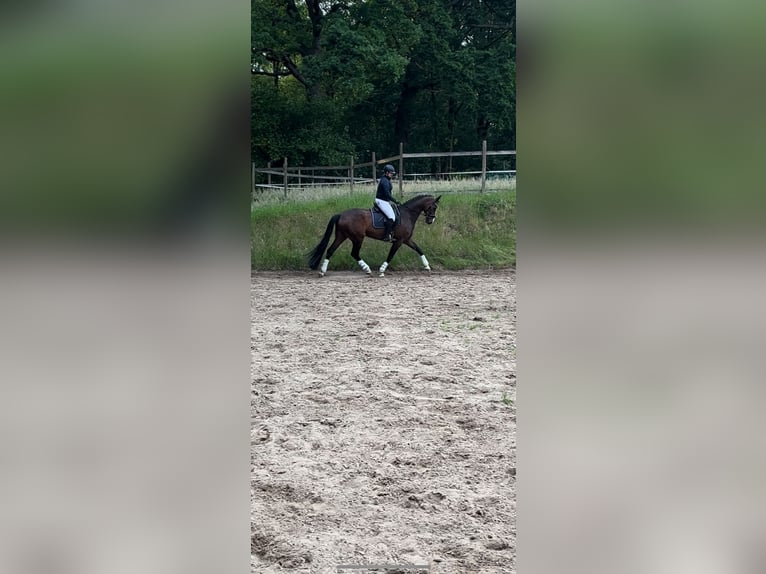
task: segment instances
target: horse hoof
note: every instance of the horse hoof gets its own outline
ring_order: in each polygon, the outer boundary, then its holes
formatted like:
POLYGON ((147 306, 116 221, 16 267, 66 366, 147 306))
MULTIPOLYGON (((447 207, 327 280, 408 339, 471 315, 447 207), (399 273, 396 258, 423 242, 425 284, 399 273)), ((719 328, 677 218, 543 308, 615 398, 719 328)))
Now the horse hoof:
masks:
POLYGON ((318 276, 321 277, 319 278, 324 277, 325 274, 321 272, 319 274, 318 272, 318 276))
POLYGON ((381 272, 378 276, 380 277, 384 277, 385 275, 385 274, 381 272))

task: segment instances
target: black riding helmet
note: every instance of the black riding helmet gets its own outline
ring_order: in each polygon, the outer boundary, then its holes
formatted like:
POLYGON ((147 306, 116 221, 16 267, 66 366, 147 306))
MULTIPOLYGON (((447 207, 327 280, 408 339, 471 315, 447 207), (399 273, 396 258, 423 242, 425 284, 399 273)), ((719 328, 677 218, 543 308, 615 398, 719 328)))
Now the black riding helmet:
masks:
POLYGON ((386 164, 383 169, 383 173, 391 173, 396 176, 396 171, 394 167, 390 164, 386 164))

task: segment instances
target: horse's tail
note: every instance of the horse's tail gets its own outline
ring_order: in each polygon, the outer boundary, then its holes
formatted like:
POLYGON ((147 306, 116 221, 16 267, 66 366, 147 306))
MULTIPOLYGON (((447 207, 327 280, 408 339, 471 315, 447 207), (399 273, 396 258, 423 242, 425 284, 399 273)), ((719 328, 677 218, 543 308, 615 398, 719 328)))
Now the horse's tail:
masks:
POLYGON ((310 253, 309 264, 310 269, 314 270, 318 269, 323 255, 329 243, 334 227, 337 223, 340 217, 340 214, 335 214, 330 220, 328 224, 323 238, 310 253))

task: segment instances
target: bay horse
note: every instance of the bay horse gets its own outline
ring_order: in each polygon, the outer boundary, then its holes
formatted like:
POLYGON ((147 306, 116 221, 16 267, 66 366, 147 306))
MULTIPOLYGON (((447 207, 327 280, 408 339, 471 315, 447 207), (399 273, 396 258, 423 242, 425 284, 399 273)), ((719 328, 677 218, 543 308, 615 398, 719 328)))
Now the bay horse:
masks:
MULTIPOLYGON (((367 263, 360 257, 360 250, 365 237, 381 240, 384 238, 384 229, 373 227, 372 217, 370 209, 355 208, 336 214, 330 219, 323 238, 310 253, 309 264, 310 269, 319 271, 320 278, 325 275, 330 259, 339 246, 348 238, 352 243, 351 255, 367 275, 371 275, 371 270, 367 263), (322 258, 329 243, 334 228, 335 239, 328 249, 324 261, 322 258)), ((414 228, 421 213, 425 213, 425 222, 430 225, 434 222, 440 198, 431 195, 421 194, 410 199, 400 205, 400 223, 394 228, 393 235, 394 239, 386 260, 379 268, 379 276, 383 277, 386 269, 402 244, 407 245, 418 253, 426 271, 431 270, 428 260, 422 251, 412 239, 414 228)))

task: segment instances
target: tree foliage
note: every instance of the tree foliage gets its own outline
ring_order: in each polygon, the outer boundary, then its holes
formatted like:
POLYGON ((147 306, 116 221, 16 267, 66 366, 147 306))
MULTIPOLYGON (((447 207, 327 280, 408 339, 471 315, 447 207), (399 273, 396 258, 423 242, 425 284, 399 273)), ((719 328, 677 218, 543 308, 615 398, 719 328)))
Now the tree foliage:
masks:
POLYGON ((382 154, 395 153, 401 140, 411 150, 477 149, 485 138, 491 147, 515 147, 515 0, 391 0, 341 1, 303 0, 252 0, 252 156, 259 163, 287 156, 291 165, 345 162, 351 154, 367 160, 370 149, 382 154))

